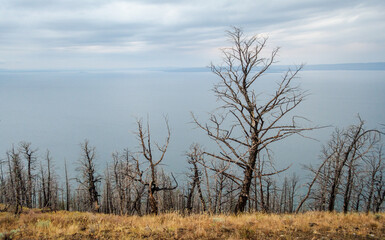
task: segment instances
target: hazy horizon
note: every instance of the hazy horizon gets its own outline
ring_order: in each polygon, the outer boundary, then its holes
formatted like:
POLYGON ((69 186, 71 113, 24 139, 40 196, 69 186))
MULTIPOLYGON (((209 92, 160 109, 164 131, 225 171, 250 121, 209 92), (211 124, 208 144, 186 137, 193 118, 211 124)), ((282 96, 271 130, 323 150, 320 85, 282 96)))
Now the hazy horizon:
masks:
MULTIPOLYGON (((126 71, 130 72, 135 71, 174 72, 211 72, 210 68, 209 66, 201 67, 176 67, 170 66, 168 67, 153 67, 131 68, 93 68, 89 69, 85 68, 61 69, 5 69, 0 68, 0 72, 77 72, 81 71, 90 72, 103 72, 126 71)), ((342 63, 314 64, 310 64, 302 63, 304 66, 302 71, 322 71, 339 70, 346 71, 344 70, 353 71, 385 71, 385 62, 360 62, 356 63, 342 63)), ((275 64, 270 67, 266 72, 281 72, 285 71, 290 68, 294 68, 301 64, 285 65, 275 64)))

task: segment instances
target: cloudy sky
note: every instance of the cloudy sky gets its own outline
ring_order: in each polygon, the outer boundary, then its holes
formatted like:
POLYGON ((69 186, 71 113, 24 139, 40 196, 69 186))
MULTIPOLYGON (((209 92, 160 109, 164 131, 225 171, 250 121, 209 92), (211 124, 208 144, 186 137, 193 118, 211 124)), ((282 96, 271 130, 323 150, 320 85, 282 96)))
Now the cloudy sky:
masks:
POLYGON ((320 1, 300 0, 241 0, 237 1, 223 0, 142 0, 138 1, 100 0, 2 0, 0 4, 0 69, 103 69, 161 67, 203 67, 218 60, 220 55, 218 49, 227 45, 225 33, 231 26, 242 27, 246 33, 269 35, 269 47, 281 46, 280 59, 281 64, 296 64, 303 63, 312 64, 358 62, 376 62, 385 61, 385 0, 324 0, 320 1))

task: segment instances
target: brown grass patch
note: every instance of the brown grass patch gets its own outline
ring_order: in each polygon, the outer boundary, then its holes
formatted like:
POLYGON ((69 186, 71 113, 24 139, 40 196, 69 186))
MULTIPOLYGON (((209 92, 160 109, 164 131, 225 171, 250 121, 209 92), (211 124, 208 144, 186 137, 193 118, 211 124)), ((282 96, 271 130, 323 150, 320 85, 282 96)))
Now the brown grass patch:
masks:
POLYGON ((279 215, 275 214, 243 214, 238 216, 228 215, 219 215, 211 216, 206 214, 186 216, 184 217, 175 213, 164 214, 157 216, 120 216, 112 215, 62 211, 49 213, 29 210, 17 217, 10 213, 0 213, 0 239, 10 238, 15 239, 384 239, 385 233, 385 214, 367 214, 351 213, 346 215, 338 213, 310 212, 296 215, 286 214, 279 215))

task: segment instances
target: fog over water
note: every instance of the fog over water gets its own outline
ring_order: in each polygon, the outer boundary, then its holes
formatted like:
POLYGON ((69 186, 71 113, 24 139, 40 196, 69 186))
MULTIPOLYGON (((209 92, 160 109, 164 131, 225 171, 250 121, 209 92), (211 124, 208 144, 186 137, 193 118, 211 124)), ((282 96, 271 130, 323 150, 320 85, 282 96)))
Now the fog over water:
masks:
MULTIPOLYGON (((180 174, 187 169, 184 154, 193 142, 200 142, 207 150, 214 149, 215 145, 207 139, 206 135, 192 124, 191 111, 203 121, 208 119, 207 113, 220 106, 211 90, 214 83, 219 79, 211 72, 166 72, 158 71, 94 72, 0 72, 0 157, 4 160, 6 150, 22 141, 32 142, 32 146, 37 147, 42 158, 47 148, 51 151, 58 175, 63 176, 64 158, 69 163, 72 176, 80 153, 80 143, 87 139, 96 147, 98 169, 102 172, 107 162, 111 161, 111 153, 127 147, 132 150, 136 150, 137 142, 133 133, 136 129, 135 118, 149 119, 153 139, 162 142, 166 136, 163 116, 167 114, 171 130, 171 142, 164 163, 168 169, 180 174)), ((308 90, 309 97, 292 113, 309 118, 312 122, 305 125, 345 127, 358 121, 355 116, 359 113, 369 127, 384 128, 379 124, 385 124, 385 71, 302 71, 297 81, 303 90, 308 90)), ((330 127, 310 132, 307 135, 320 141, 310 140, 295 136, 287 139, 273 146, 275 160, 279 167, 294 163, 290 171, 301 172, 301 164, 316 163, 322 146, 328 139, 334 127, 330 127)), ((268 73, 261 81, 256 83, 256 91, 268 93, 283 73, 268 73)))

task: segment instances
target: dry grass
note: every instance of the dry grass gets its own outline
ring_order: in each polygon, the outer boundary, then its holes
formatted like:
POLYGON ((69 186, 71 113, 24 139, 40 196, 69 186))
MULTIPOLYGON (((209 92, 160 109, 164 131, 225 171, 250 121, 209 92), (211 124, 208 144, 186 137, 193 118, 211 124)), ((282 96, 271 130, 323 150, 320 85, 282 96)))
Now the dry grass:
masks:
POLYGON ((246 214, 238 216, 226 215, 193 215, 184 217, 175 213, 165 214, 158 216, 146 216, 142 217, 132 216, 123 216, 61 211, 54 213, 44 213, 38 210, 27 210, 17 218, 11 213, 0 213, 0 239, 385 239, 385 214, 369 215, 353 213, 349 214, 312 212, 296 215, 259 214, 246 214))

